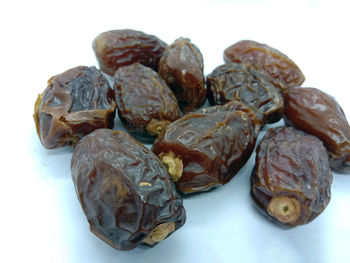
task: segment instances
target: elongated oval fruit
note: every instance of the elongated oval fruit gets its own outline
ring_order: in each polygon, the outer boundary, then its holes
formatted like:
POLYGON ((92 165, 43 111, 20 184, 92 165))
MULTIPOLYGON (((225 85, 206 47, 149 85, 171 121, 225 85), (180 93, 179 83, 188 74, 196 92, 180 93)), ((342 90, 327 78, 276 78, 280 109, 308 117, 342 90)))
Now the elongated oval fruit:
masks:
POLYGON ((321 90, 314 88, 305 88, 297 87, 289 91, 285 96, 285 116, 284 116, 286 123, 315 136, 322 140, 329 154, 331 167, 334 171, 342 173, 350 173, 350 126, 342 109, 334 98, 321 90))
POLYGON ((257 207, 262 213, 275 222, 288 227, 293 227, 310 222, 324 211, 330 200, 331 196, 330 190, 333 177, 330 168, 326 149, 321 141, 316 137, 290 127, 280 127, 278 128, 272 128, 268 130, 258 146, 256 157, 256 163, 251 176, 251 195, 254 202, 257 207))
POLYGON ((139 140, 145 143, 153 143, 156 136, 163 132, 167 125, 181 117, 181 113, 175 96, 163 79, 153 70, 138 63, 119 68, 114 74, 115 82, 114 88, 116 93, 116 100, 118 107, 118 113, 121 120, 130 133, 139 140))
POLYGON ((144 65, 152 68, 157 72, 159 61, 167 45, 167 44, 154 35, 150 35, 143 32, 130 29, 123 29, 121 30, 113 30, 102 33, 95 38, 93 42, 93 48, 100 68, 103 72, 112 76, 119 67, 129 65, 133 63, 138 62, 144 65))
POLYGON ((35 104, 34 114, 34 118, 38 135, 43 146, 48 149, 58 148, 67 145, 74 145, 83 137, 94 130, 100 128, 113 128, 116 108, 115 93, 102 73, 94 67, 79 66, 66 71, 49 79, 47 88, 39 95, 35 104))
POLYGON ((256 128, 246 112, 240 111, 220 111, 211 113, 191 113, 168 125, 164 133, 158 136, 152 148, 153 152, 158 155, 163 162, 168 168, 169 172, 176 183, 177 190, 188 193, 207 190, 214 186, 228 183, 232 178, 248 160, 254 148, 256 140, 256 128))
POLYGON ((198 47, 193 44, 189 39, 183 38, 178 38, 177 40, 166 48, 159 63, 159 74, 167 83, 174 92, 181 106, 183 106, 184 111, 188 112, 198 108, 204 104, 206 97, 205 81, 203 71, 204 64, 202 55, 198 47))
POLYGON ((186 215, 182 200, 178 194, 168 172, 160 160, 149 150, 126 133, 107 129, 99 129, 84 137, 77 145, 73 154, 71 165, 72 176, 78 198, 90 225, 90 229, 94 234, 114 248, 124 250, 128 250, 140 245, 154 246, 163 240, 185 223, 186 215))
POLYGON ((249 64, 267 77, 270 82, 282 93, 286 92, 288 89, 302 85, 305 79, 304 75, 296 64, 287 56, 278 50, 267 45, 250 40, 242 40, 225 49, 224 54, 224 59, 226 63, 232 62, 249 64))
POLYGON ((262 124, 276 122, 280 120, 283 114, 283 98, 276 88, 267 80, 265 76, 261 74, 253 68, 240 63, 227 63, 215 68, 207 77, 208 98, 211 105, 217 104, 221 105, 233 100, 238 100, 243 102, 253 109, 262 124))

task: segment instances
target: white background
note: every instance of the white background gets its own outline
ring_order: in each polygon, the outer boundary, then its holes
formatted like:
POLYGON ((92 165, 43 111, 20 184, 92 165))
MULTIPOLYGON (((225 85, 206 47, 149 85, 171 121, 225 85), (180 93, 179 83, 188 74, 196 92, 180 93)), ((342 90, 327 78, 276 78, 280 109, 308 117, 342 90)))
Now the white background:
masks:
MULTIPOLYGON (((205 74, 209 73, 217 66, 223 63, 223 49, 242 39, 250 39, 269 44, 286 54, 298 64, 306 77, 305 86, 316 87, 333 95, 344 109, 346 115, 350 118, 349 76, 350 46, 349 29, 350 21, 348 1, 319 1, 315 0, 273 1, 139 1, 33 1, 2 1, 0 5, 0 30, 1 140, 1 146, 0 237, 1 245, 0 262, 228 262, 350 262, 350 175, 334 174, 331 202, 324 212, 310 224, 286 230, 273 225, 258 213, 252 205, 249 195, 249 177, 253 166, 254 156, 231 182, 210 192, 184 198, 184 204, 187 210, 187 223, 169 238, 152 249, 137 248, 131 251, 116 251, 90 233, 88 224, 78 202, 70 176, 70 160, 73 149, 46 150, 42 147, 36 134, 32 115, 36 96, 45 89, 47 79, 77 65, 97 65, 90 43, 96 36, 105 30, 131 28, 155 35, 168 43, 181 36, 190 38, 202 51, 205 63, 205 74)), ((121 123, 116 123, 117 128, 122 130, 121 123)))

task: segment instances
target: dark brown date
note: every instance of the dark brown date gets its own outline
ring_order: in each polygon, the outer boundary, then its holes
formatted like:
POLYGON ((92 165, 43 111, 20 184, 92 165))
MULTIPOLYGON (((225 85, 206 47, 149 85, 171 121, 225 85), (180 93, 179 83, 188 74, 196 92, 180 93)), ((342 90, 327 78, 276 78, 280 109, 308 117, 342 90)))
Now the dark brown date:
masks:
POLYGON ((242 40, 225 49, 224 54, 224 60, 228 63, 233 62, 249 64, 268 77, 268 80, 282 93, 295 86, 299 86, 304 82, 305 78, 298 66, 287 56, 279 51, 265 44, 263 44, 250 40, 242 40))
POLYGON ((162 78, 165 79, 168 84, 175 94, 180 104, 186 113, 202 106, 206 98, 206 93, 204 76, 203 71, 203 58, 199 49, 187 39, 183 38, 179 38, 165 49, 164 53, 159 63, 159 73, 162 78))
POLYGON ((114 248, 124 250, 128 250, 140 245, 153 246, 167 237, 185 223, 186 216, 182 200, 176 191, 170 175, 157 156, 126 133, 107 129, 99 129, 84 137, 77 145, 73 154, 71 165, 72 177, 80 203, 90 225, 90 230, 98 237, 114 248))
POLYGON ((135 63, 131 65, 122 67, 117 70, 114 76, 115 80, 115 85, 116 99, 118 107, 118 113, 121 120, 132 135, 143 142, 148 143, 152 143, 157 135, 161 133, 169 123, 173 122, 181 117, 181 113, 175 96, 162 78, 153 70, 138 63, 135 63))
POLYGON ((164 133, 157 137, 152 149, 154 153, 158 155, 163 162, 168 168, 169 172, 176 183, 177 190, 188 193, 207 190, 214 186, 228 183, 232 178, 248 160, 254 148, 256 140, 256 134, 255 127, 246 112, 238 111, 224 111, 209 113, 191 113, 184 116, 180 119, 168 125, 164 133))
POLYGON ((255 131, 257 137, 261 127, 261 123, 259 119, 257 117, 254 111, 248 106, 242 102, 237 100, 233 100, 223 105, 218 105, 206 108, 201 108, 196 111, 196 113, 210 113, 226 111, 242 111, 246 113, 247 113, 255 128, 255 131))
POLYGON ((112 76, 119 67, 132 64, 132 63, 137 62, 152 68, 157 71, 159 62, 164 50, 167 46, 167 44, 155 36, 143 33, 145 32, 128 29, 122 30, 113 30, 102 33, 98 36, 97 36, 93 42, 93 49, 100 67, 103 72, 112 76))
POLYGON ((258 146, 256 158, 256 163, 251 176, 251 196, 258 209, 270 219, 284 226, 293 227, 310 222, 320 214, 325 209, 329 202, 331 195, 330 190, 333 177, 330 168, 326 149, 323 144, 318 138, 291 127, 279 127, 268 130, 258 146))
POLYGON ((331 96, 315 88, 305 88, 297 87, 289 91, 285 96, 285 119, 286 123, 315 136, 322 140, 329 154, 331 167, 334 171, 344 173, 350 173, 350 127, 342 109, 335 99, 331 96))
POLYGON ((48 149, 57 148, 62 146, 75 144, 84 136, 96 129, 101 128, 113 128, 116 107, 115 94, 105 77, 94 67, 79 66, 49 79, 48 86, 43 93, 39 95, 35 103, 34 118, 38 135, 43 146, 48 149))
POLYGON ((262 124, 276 122, 281 119, 283 112, 283 99, 278 91, 264 76, 260 74, 253 68, 240 63, 227 63, 216 68, 212 73, 207 76, 207 80, 208 98, 211 105, 219 104, 224 104, 232 100, 238 100, 243 102, 253 109, 260 120, 262 124))

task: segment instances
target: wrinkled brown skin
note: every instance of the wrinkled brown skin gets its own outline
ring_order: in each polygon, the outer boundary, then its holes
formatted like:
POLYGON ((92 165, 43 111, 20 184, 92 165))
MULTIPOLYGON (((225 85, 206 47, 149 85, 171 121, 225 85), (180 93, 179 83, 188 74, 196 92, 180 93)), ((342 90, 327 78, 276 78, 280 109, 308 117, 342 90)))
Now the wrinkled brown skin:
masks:
POLYGON ((186 215, 181 197, 177 193, 170 176, 160 160, 149 150, 126 133, 107 129, 99 129, 84 137, 77 145, 73 154, 71 165, 72 176, 78 198, 89 223, 91 232, 117 250, 129 250, 139 245, 153 246, 158 243, 146 244, 155 229, 159 226, 170 224, 174 226, 173 231, 178 229, 185 223, 186 215))
POLYGON ((220 104, 221 105, 233 100, 238 100, 243 102, 253 109, 260 120, 262 124, 278 122, 282 117, 284 108, 283 99, 281 95, 275 87, 261 74, 251 67, 240 63, 228 63, 220 66, 213 70, 213 72, 207 76, 208 101, 212 105, 220 104))
POLYGON ((224 59, 227 64, 232 62, 249 64, 267 77, 268 79, 282 94, 292 88, 300 85, 304 82, 305 78, 298 66, 287 56, 278 50, 267 45, 250 40, 242 40, 225 49, 224 54, 224 59))
POLYGON ((320 214, 325 209, 329 202, 331 195, 330 190, 333 177, 330 168, 326 149, 320 140, 313 136, 291 127, 280 127, 278 128, 272 128, 268 130, 258 146, 256 157, 256 163, 251 176, 251 196, 255 204, 260 211, 270 219, 282 226, 293 227, 310 222, 320 214), (291 222, 282 222, 268 212, 269 204, 274 199, 286 198, 297 203, 300 208, 300 212, 296 218, 291 222))
POLYGON ((182 160, 183 170, 181 177, 177 180, 176 184, 177 190, 187 193, 202 191, 207 190, 214 186, 228 183, 232 178, 244 165, 250 157, 255 145, 256 139, 255 127, 252 122, 247 113, 240 111, 221 111, 212 113, 191 113, 184 116, 180 119, 168 125, 165 132, 157 137, 152 149, 155 154, 161 157, 163 153, 167 153, 172 152, 182 160))
POLYGON ((155 137, 165 129, 166 125, 180 118, 181 114, 175 95, 160 76, 153 70, 138 63, 135 63, 131 65, 119 68, 114 75, 115 81, 114 90, 115 88, 119 116, 125 126, 132 135, 139 140, 145 143, 153 143, 155 137), (154 129, 147 129, 148 125, 156 120, 158 123, 159 133, 154 129))
POLYGON ((206 108, 201 108, 196 111, 196 113, 207 113, 207 114, 216 112, 229 111, 242 111, 246 113, 247 113, 255 128, 254 128, 256 136, 257 136, 260 131, 261 127, 261 123, 260 121, 257 117, 255 113, 252 109, 252 108, 248 106, 242 102, 237 100, 233 100, 223 105, 218 105, 206 108))
POLYGON ((159 74, 168 84, 175 94, 180 104, 186 112, 192 111, 202 106, 206 99, 205 81, 203 71, 203 57, 198 47, 191 43, 190 39, 183 38, 179 38, 165 49, 164 53, 159 63, 159 74))
POLYGON ((48 149, 58 148, 67 145, 74 145, 83 137, 94 130, 100 128, 112 128, 114 124, 114 120, 116 107, 115 94, 108 82, 101 72, 94 67, 78 66, 51 78, 48 82, 48 86, 43 93, 39 95, 35 104, 34 114, 34 118, 38 135, 43 146, 48 149))
POLYGON ((335 171, 341 173, 350 173, 350 127, 342 109, 335 99, 331 96, 315 88, 306 88, 296 87, 291 90, 285 96, 285 121, 286 123, 315 136, 322 140, 329 154, 331 168, 335 171))
POLYGON ((143 32, 129 29, 124 29, 122 30, 113 30, 102 33, 95 38, 93 42, 93 49, 101 70, 105 73, 112 76, 119 67, 129 65, 133 63, 138 62, 155 70, 158 71, 158 67, 159 61, 167 45, 167 44, 154 35, 150 35, 143 32))

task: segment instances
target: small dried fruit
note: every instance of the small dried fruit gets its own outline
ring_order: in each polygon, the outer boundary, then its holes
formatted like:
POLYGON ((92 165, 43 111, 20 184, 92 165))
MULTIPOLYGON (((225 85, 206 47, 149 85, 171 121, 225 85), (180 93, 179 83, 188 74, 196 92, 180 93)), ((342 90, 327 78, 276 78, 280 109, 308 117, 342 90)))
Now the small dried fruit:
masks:
POLYGON ((168 124, 180 118, 181 114, 176 98, 163 79, 153 70, 138 63, 135 63, 131 65, 122 67, 117 70, 114 76, 115 80, 115 85, 116 99, 118 107, 118 113, 121 120, 132 135, 143 142, 150 143, 154 141, 155 137, 163 131, 168 124))
POLYGON ((283 99, 279 92, 264 76, 258 73, 255 69, 240 63, 227 63, 216 68, 212 73, 207 76, 208 99, 211 105, 224 104, 233 100, 238 100, 243 102, 254 110, 257 116, 260 120, 262 124, 275 122, 279 121, 283 113, 283 99))
POLYGON ((210 189, 211 187, 229 182, 232 178, 248 160, 254 148, 256 140, 256 128, 246 112, 237 110, 238 111, 221 111, 210 113, 191 113, 168 125, 164 133, 158 136, 152 148, 153 152, 158 155, 163 162, 168 168, 169 172, 176 183, 177 190, 187 193, 206 190, 210 189))
POLYGON ((253 200, 260 211, 270 219, 285 226, 292 227, 310 222, 320 214, 325 209, 329 202, 331 195, 330 190, 333 177, 330 168, 326 149, 320 140, 313 136, 291 127, 279 127, 268 130, 258 146, 256 158, 256 163, 251 176, 251 195, 253 200))
POLYGON ((35 103, 34 118, 38 135, 44 147, 48 149, 56 148, 77 143, 81 138, 96 129, 101 128, 113 128, 116 105, 114 92, 105 77, 94 67, 79 66, 51 78, 48 82, 48 86, 43 93, 39 95, 35 103))
POLYGON ((224 54, 224 58, 225 62, 229 63, 233 62, 249 64, 260 72, 267 76, 269 81, 282 93, 286 92, 287 90, 296 86, 300 86, 304 82, 305 78, 298 66, 289 58, 284 54, 277 50, 265 44, 263 44, 250 40, 242 40, 225 49, 224 54))
POLYGON ((114 248, 124 250, 128 250, 140 245, 154 246, 163 240, 185 223, 186 215, 181 197, 177 193, 174 185, 166 169, 158 158, 148 149, 124 132, 105 129, 99 129, 84 137, 76 146, 71 163, 72 176, 78 197, 93 233, 114 248))
POLYGON ((168 84, 175 94, 181 106, 183 106, 185 112, 191 111, 202 106, 206 98, 206 93, 204 76, 203 71, 203 58, 199 49, 187 39, 183 38, 179 38, 165 49, 164 53, 159 63, 159 73, 162 78, 165 79, 168 84))
POLYGON ((167 44, 155 36, 143 33, 145 32, 128 29, 122 30, 113 30, 102 33, 98 36, 97 36, 93 42, 93 49, 100 67, 103 72, 112 76, 119 67, 129 65, 133 63, 138 62, 144 65, 152 68, 157 71, 159 62, 164 50, 167 46, 167 44))
POLYGON ((343 173, 350 173, 350 127, 342 109, 335 99, 329 95, 315 88, 305 88, 297 87, 289 91, 285 96, 285 119, 286 123, 315 136, 322 140, 329 153, 331 168, 335 171, 343 173))

